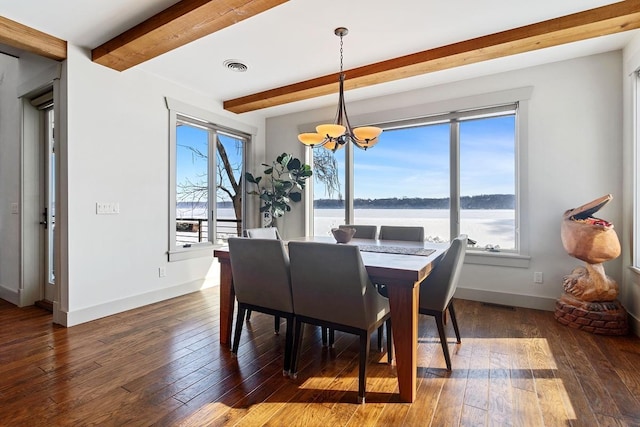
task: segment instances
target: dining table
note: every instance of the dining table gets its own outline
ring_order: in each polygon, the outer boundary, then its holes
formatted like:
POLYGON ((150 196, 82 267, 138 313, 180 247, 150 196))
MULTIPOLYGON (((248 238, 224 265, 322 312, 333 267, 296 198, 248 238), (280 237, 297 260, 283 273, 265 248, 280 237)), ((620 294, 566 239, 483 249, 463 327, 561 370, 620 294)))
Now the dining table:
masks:
MULTIPOLYGON (((405 402, 413 402, 416 397, 419 289, 421 283, 438 263, 448 248, 449 243, 417 242, 359 239, 353 239, 345 244, 358 245, 365 266, 371 280, 374 284, 387 286, 393 331, 393 341, 400 399, 405 402)), ((220 263, 220 341, 222 345, 230 346, 235 302, 235 297, 228 245, 214 250, 214 255, 220 263)), ((324 242, 337 244, 332 236, 308 236, 288 239, 288 241, 324 242)))

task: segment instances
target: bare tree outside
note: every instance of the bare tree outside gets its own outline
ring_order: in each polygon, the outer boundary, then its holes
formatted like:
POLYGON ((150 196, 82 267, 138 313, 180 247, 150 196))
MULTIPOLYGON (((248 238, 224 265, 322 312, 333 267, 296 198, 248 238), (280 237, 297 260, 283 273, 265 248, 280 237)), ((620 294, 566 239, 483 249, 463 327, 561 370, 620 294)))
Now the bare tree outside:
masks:
MULTIPOLYGON (((242 202, 242 171, 243 167, 242 162, 232 164, 226 150, 218 135, 216 141, 218 161, 217 164, 217 198, 224 201, 224 197, 220 192, 224 193, 231 200, 236 219, 239 221, 236 224, 236 231, 238 236, 242 235, 242 202)), ((241 153, 243 148, 241 140, 235 139, 235 148, 237 153, 241 153)))
MULTIPOLYGON (((216 171, 216 202, 231 202, 236 220, 242 219, 242 187, 243 167, 241 154, 243 149, 242 140, 234 138, 236 155, 229 155, 228 150, 232 148, 230 142, 223 143, 220 136, 216 134, 216 150, 217 154, 216 171)), ((316 180, 324 184, 326 193, 330 197, 337 193, 338 198, 342 199, 340 192, 340 184, 336 159, 331 151, 323 149, 314 149, 313 154, 313 172, 316 180)), ((181 182, 177 183, 177 201, 191 203, 198 205, 208 202, 208 192, 207 171, 203 170, 188 177, 184 177, 181 182)), ((197 146, 177 144, 182 147, 188 149, 191 153, 193 164, 202 161, 206 165, 208 156, 205 147, 199 148, 197 146)), ((236 227, 237 236, 242 234, 242 222, 238 221, 236 227)))
POLYGON ((315 180, 324 184, 327 195, 330 199, 334 193, 338 193, 338 199, 342 199, 342 195, 340 192, 340 184, 337 163, 333 152, 323 148, 318 148, 313 150, 313 171, 315 180))
MULTIPOLYGON (((216 135, 217 169, 216 190, 216 195, 217 201, 230 201, 234 211, 235 219, 240 220, 242 216, 242 161, 232 162, 222 141, 219 135, 216 135)), ((177 197, 178 201, 182 201, 199 203, 208 200, 208 189, 207 176, 206 172, 202 172, 195 175, 195 182, 192 178, 186 177, 177 185, 178 189, 178 193, 177 197)), ((207 154, 193 146, 181 145, 183 147, 191 151, 194 161, 201 159, 207 160, 207 154)), ((236 155, 242 153, 242 141, 233 137, 235 144, 236 155)), ((242 235, 242 224, 239 220, 236 224, 236 229, 237 235, 242 235)), ((236 156, 236 158, 242 159, 242 156, 236 156)))

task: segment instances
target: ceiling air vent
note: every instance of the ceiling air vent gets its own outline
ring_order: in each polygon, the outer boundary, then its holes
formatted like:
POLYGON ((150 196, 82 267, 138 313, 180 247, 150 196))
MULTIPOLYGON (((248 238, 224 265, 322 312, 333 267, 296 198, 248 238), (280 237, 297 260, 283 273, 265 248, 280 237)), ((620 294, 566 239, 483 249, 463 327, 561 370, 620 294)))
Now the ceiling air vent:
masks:
POLYGON ((232 59, 231 59, 224 61, 224 64, 225 68, 229 69, 236 72, 244 72, 248 69, 247 65, 238 60, 232 59))

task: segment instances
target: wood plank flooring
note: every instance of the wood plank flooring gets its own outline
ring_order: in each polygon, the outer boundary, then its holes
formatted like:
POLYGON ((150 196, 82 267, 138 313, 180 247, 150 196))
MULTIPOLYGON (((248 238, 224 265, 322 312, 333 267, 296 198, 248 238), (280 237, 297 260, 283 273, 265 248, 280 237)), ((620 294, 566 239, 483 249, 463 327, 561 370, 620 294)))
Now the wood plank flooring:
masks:
MULTIPOLYGON (((620 337, 598 336, 568 328, 556 322, 552 313, 526 309, 490 306, 460 299, 455 302, 463 339, 460 345, 449 339, 453 371, 447 373, 433 318, 421 316, 419 330, 417 399, 413 404, 399 403, 395 367, 385 363, 386 355, 375 351, 375 333, 368 367, 367 404, 357 405, 358 339, 337 331, 335 349, 322 349, 319 329, 307 327, 298 377, 295 381, 281 375, 284 335, 273 335, 273 318, 256 312, 245 326, 237 359, 219 345, 218 288, 212 288, 70 328, 53 326, 50 313, 38 307, 17 308, 0 299, 0 426, 232 426, 505 426, 640 426, 640 339, 634 336, 620 337)), ((449 337, 455 336, 449 323, 449 337)))

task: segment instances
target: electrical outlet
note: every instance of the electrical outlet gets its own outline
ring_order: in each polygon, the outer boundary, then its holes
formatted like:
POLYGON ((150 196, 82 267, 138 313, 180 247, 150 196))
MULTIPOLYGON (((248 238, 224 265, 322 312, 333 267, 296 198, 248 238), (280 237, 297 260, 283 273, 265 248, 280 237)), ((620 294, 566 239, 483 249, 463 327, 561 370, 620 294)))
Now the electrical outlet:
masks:
POLYGON ((543 273, 541 272, 534 272, 534 275, 533 279, 534 283, 539 283, 539 284, 543 283, 543 273))
POLYGON ((159 267, 158 270, 159 277, 166 277, 166 267, 159 267))

